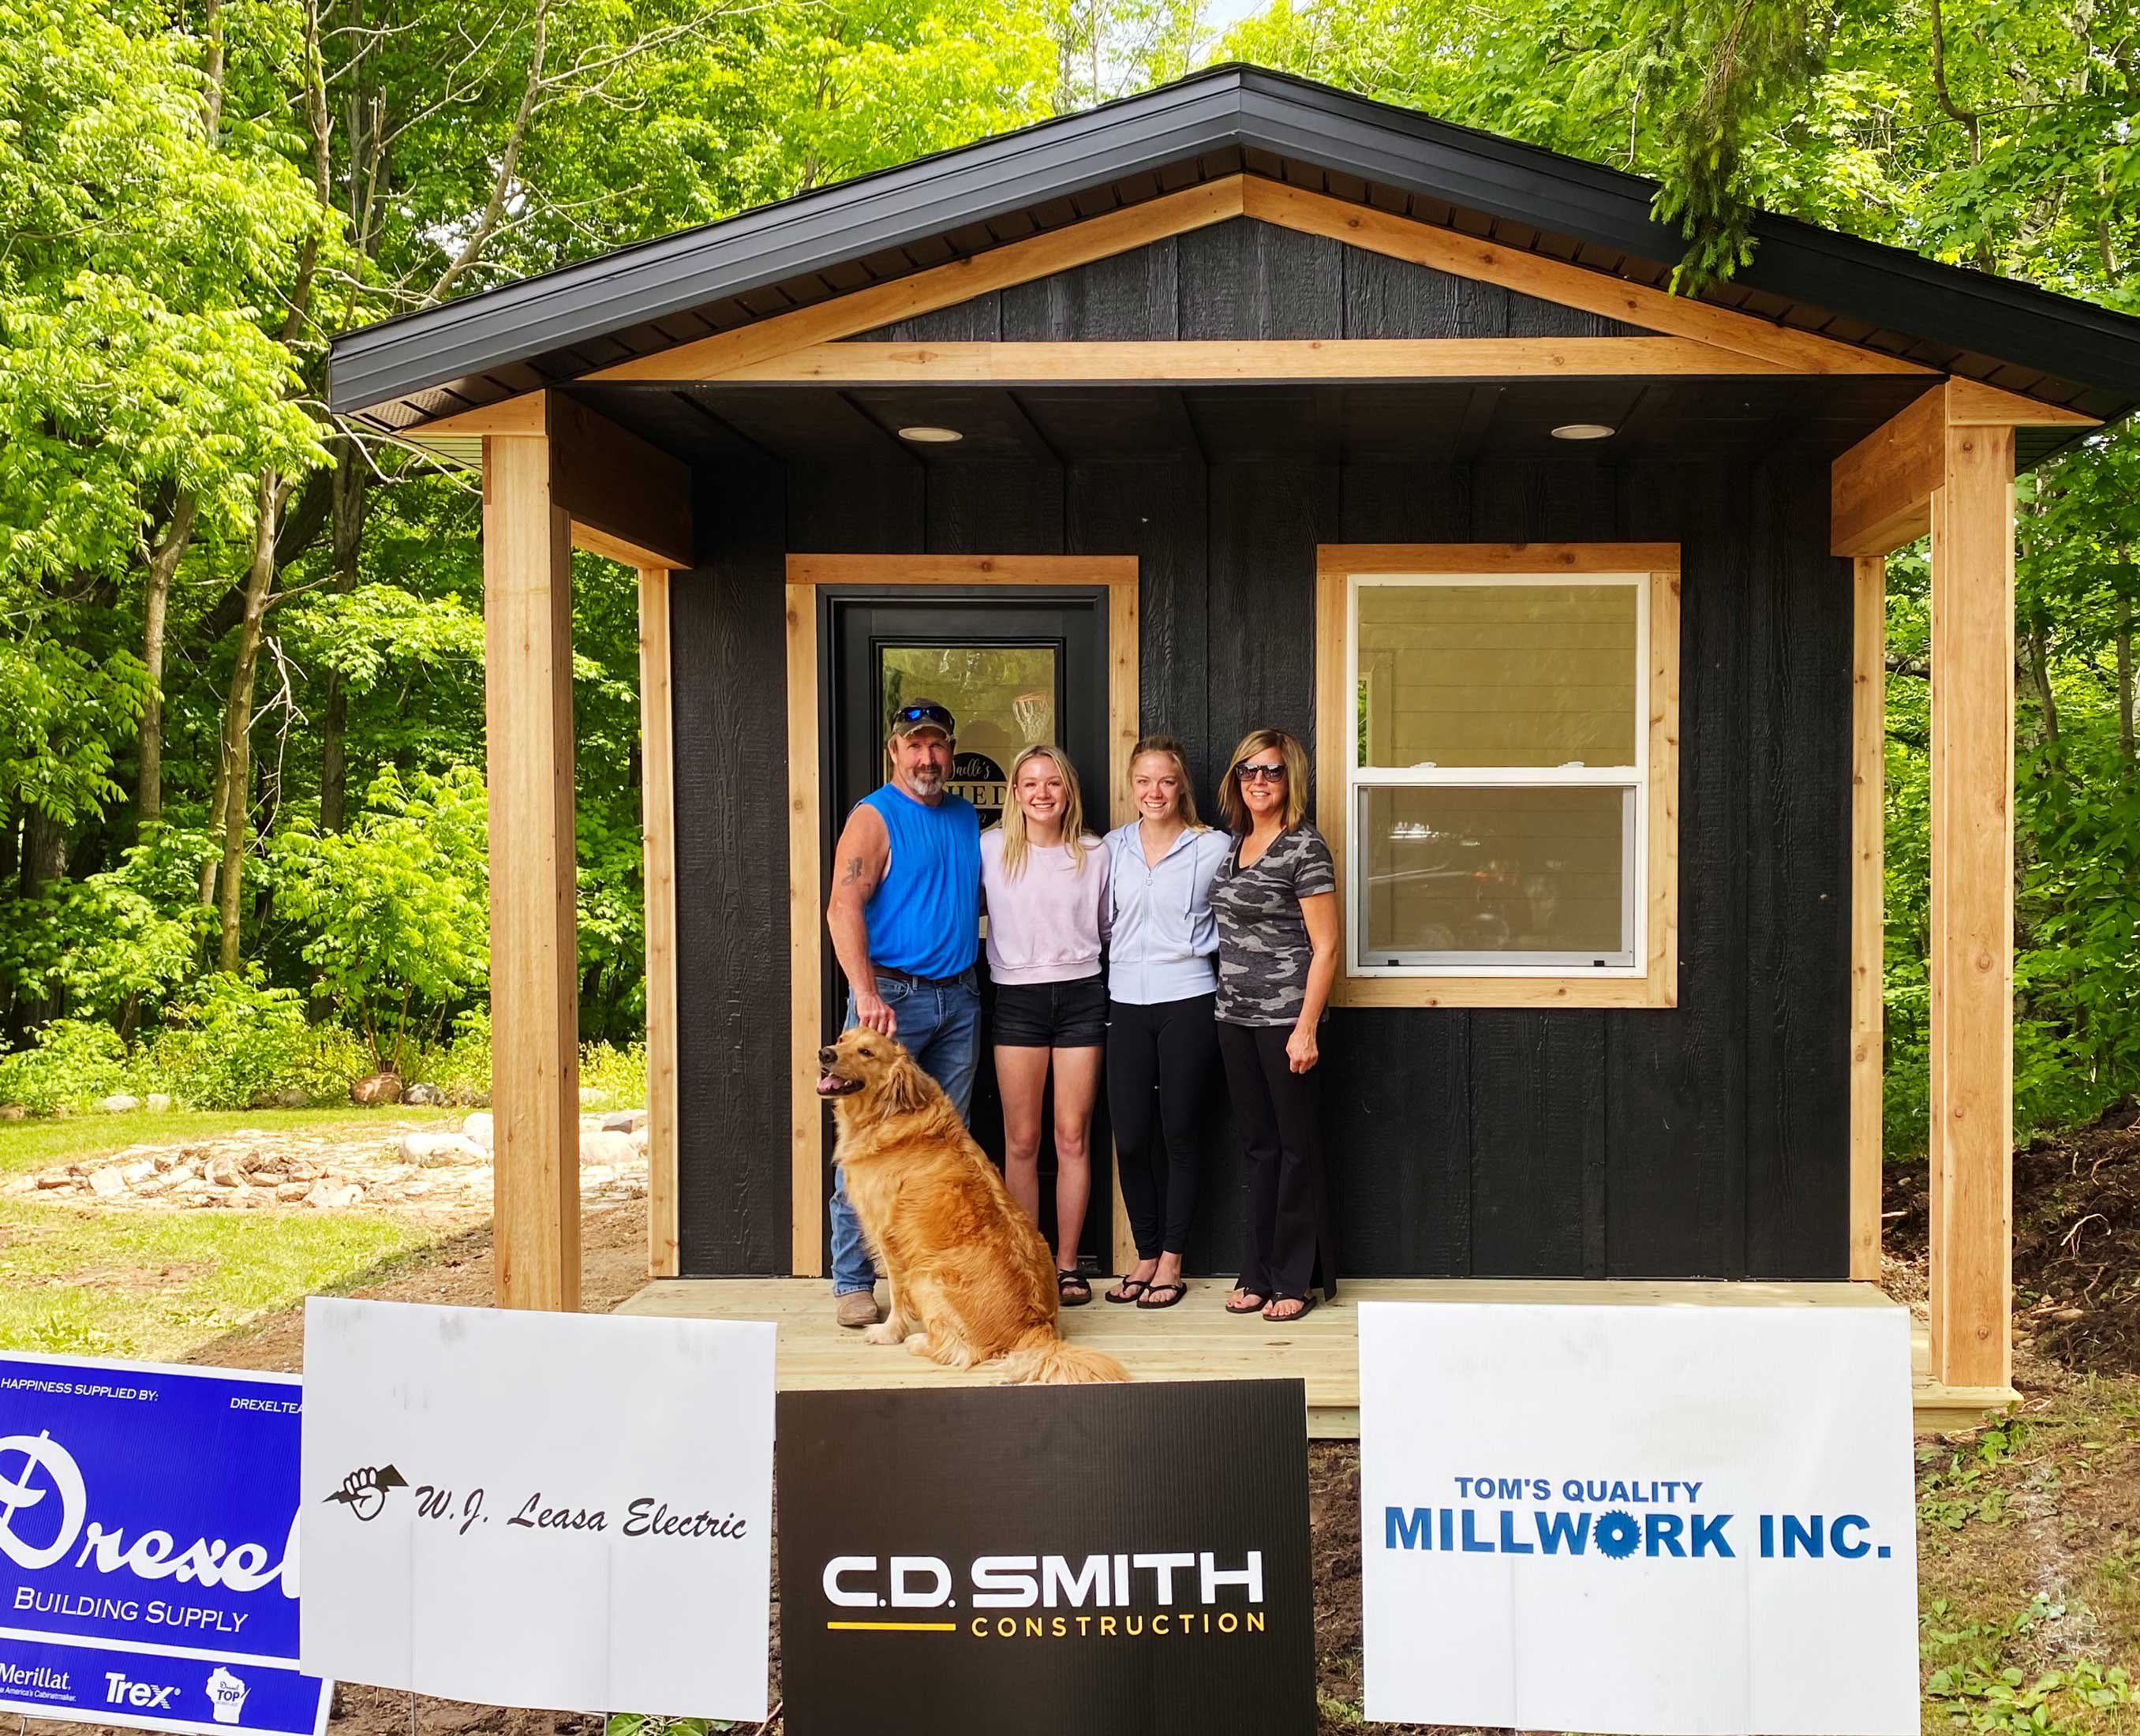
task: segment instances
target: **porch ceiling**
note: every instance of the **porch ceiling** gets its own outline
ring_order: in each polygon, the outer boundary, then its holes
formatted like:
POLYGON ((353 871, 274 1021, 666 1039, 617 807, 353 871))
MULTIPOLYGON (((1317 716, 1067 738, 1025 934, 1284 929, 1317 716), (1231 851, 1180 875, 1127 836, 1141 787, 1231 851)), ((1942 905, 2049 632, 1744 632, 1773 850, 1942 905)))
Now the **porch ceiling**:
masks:
MULTIPOLYGON (((694 465, 713 466, 748 455, 790 462, 950 465, 981 463, 1075 463, 1178 458, 1225 462, 1289 459, 1450 463, 1631 459, 1702 461, 1780 453, 1827 462, 1847 449, 1926 390, 1922 376, 1603 379, 1280 385, 874 386, 584 385, 563 389, 592 409, 694 465), (896 429, 917 424, 950 427, 964 436, 955 444, 919 446, 898 439, 896 429), (1577 444, 1553 439, 1553 427, 1583 421, 1617 429, 1610 440, 1577 444)), ((2049 444, 2063 429, 2025 429, 2049 444)))

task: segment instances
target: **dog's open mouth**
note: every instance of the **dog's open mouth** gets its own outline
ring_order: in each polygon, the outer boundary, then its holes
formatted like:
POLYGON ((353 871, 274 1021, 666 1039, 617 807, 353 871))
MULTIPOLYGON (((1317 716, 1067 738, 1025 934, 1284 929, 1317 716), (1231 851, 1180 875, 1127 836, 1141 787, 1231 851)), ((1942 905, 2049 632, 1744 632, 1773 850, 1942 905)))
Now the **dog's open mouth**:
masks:
POLYGON ((829 1072, 822 1072, 816 1088, 817 1094, 823 1097, 843 1096, 861 1091, 863 1087, 863 1081, 847 1079, 829 1072))

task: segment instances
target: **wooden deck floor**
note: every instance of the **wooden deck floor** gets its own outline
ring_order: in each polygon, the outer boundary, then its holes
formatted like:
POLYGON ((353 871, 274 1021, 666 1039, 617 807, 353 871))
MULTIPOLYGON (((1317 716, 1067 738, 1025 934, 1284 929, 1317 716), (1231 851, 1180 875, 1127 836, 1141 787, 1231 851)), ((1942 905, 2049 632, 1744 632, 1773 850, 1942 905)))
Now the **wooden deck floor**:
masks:
MULTIPOLYGON (((1095 1302, 1062 1315, 1067 1337, 1106 1350, 1141 1380, 1300 1377, 1305 1383, 1311 1437, 1352 1439, 1358 1434, 1357 1303, 1366 1300, 1715 1307, 1898 1307, 1869 1284, 1539 1280, 1361 1280, 1347 1282, 1340 1300, 1283 1327, 1228 1316, 1220 1306, 1229 1282, 1193 1280, 1188 1297, 1173 1310, 1146 1312, 1095 1302)), ((660 1279, 635 1294, 617 1312, 654 1316, 770 1321, 779 1324, 777 1380, 783 1390, 993 1383, 988 1373, 947 1371, 893 1347, 871 1346, 833 1322, 828 1289, 822 1279, 660 1279)), ((2010 1391, 1941 1388, 1928 1377, 1926 1336, 1920 1323, 1912 1332, 1913 1414, 1920 1433, 1972 1427, 1984 1413, 2013 1401, 2010 1391)))

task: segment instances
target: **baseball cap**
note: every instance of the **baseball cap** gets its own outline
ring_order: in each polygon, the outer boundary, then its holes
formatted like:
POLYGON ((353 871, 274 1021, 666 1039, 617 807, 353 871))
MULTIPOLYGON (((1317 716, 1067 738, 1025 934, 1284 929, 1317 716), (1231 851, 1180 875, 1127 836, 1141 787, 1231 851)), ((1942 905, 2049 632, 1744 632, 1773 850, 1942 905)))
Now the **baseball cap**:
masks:
POLYGON ((935 729, 949 741, 956 734, 954 714, 943 704, 929 699, 916 699, 903 704, 892 713, 891 734, 895 738, 907 736, 928 729, 935 729))

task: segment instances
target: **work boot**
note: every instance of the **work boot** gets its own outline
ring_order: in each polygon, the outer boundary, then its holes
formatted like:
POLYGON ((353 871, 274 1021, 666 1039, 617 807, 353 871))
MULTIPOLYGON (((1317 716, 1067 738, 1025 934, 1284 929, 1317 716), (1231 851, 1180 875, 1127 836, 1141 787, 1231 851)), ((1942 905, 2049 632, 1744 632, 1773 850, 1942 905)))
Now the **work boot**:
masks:
POLYGON ((879 1322, 880 1316, 873 1290, 846 1292, 836 1297, 836 1317, 838 1326, 846 1328, 865 1328, 879 1322))

